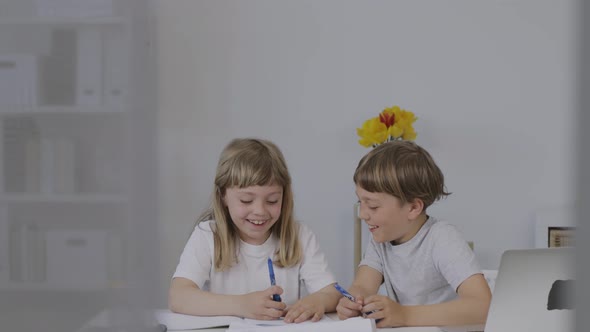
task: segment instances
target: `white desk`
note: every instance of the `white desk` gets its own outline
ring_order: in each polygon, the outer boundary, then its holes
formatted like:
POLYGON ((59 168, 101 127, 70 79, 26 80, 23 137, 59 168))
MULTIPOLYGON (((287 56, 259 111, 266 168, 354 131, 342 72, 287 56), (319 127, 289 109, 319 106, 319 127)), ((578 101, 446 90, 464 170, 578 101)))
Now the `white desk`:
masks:
MULTIPOLYGON (((471 326, 451 327, 440 328, 438 327, 410 327, 386 328, 376 329, 379 331, 404 332, 442 332, 440 331, 452 332, 483 331, 483 325, 469 325, 471 326)), ((96 331, 101 328, 109 328, 111 323, 109 319, 109 314, 104 310, 84 325, 78 332, 96 331)), ((198 332, 215 332, 226 331, 226 326, 221 328, 215 328, 192 330, 183 330, 187 332, 191 331, 198 332)), ((330 313, 326 315, 334 320, 338 320, 336 313, 330 313)))

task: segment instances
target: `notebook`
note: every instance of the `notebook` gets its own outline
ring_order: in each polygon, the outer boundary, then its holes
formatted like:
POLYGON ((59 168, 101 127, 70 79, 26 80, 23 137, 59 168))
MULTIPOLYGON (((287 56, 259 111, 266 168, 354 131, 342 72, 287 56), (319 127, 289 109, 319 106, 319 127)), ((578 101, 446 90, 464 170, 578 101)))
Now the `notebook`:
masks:
POLYGON ((265 331, 272 332, 274 328, 283 331, 313 331, 315 330, 325 332, 334 331, 371 332, 375 330, 375 325, 374 320, 366 319, 340 321, 336 321, 325 314, 320 321, 316 322, 308 321, 296 324, 291 324, 285 323, 282 319, 274 320, 259 320, 229 316, 196 316, 174 313, 168 310, 155 310, 155 316, 156 320, 170 331, 177 331, 227 327, 227 331, 253 332, 262 329, 265 331))
POLYGON ((573 307, 574 297, 573 289, 574 285, 574 255, 573 248, 545 248, 537 249, 508 250, 502 255, 485 329, 486 332, 510 332, 514 331, 555 332, 564 332, 573 331, 575 310, 573 307))

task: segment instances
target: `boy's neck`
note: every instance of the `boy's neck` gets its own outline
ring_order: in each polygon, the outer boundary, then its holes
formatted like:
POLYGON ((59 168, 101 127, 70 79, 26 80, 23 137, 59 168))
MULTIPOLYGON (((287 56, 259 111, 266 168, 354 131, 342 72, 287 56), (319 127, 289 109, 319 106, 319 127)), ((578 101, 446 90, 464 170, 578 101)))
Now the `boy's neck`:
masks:
POLYGON ((406 235, 399 239, 389 242, 393 245, 397 245, 402 244, 412 239, 426 222, 429 218, 428 214, 423 213, 418 216, 418 218, 412 221, 412 226, 406 235))

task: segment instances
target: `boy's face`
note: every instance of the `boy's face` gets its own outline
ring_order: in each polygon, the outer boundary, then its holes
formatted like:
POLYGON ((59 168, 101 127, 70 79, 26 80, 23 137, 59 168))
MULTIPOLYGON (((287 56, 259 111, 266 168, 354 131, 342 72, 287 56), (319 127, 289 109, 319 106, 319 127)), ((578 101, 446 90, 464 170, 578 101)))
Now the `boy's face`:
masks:
POLYGON ((414 236, 414 229, 412 221, 417 218, 417 212, 414 206, 409 203, 402 204, 400 200, 394 196, 384 193, 373 193, 365 190, 357 185, 356 188, 356 194, 359 199, 360 205, 359 217, 366 222, 372 235, 374 240, 378 243, 394 241, 398 244, 406 242, 414 236))
POLYGON ((229 211, 231 219, 238 229, 240 238, 247 243, 255 245, 263 244, 267 240, 270 235, 270 229, 276 222, 280 216, 281 212, 283 191, 283 187, 276 185, 271 185, 267 186, 254 186, 243 188, 227 188, 223 200, 229 211))

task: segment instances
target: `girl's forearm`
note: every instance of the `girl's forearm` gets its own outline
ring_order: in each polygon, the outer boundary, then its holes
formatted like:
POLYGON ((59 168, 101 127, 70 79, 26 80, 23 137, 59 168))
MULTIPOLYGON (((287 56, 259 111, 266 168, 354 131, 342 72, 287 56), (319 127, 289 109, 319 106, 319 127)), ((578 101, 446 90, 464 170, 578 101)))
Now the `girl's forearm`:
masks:
POLYGON ((341 295, 333 286, 332 284, 320 290, 307 296, 309 298, 313 301, 317 303, 323 303, 325 313, 334 312, 341 296, 341 295))
POLYGON ((222 315, 243 316, 240 295, 223 295, 213 293, 192 287, 179 287, 170 289, 169 300, 169 307, 171 311, 184 314, 205 316, 222 315))

